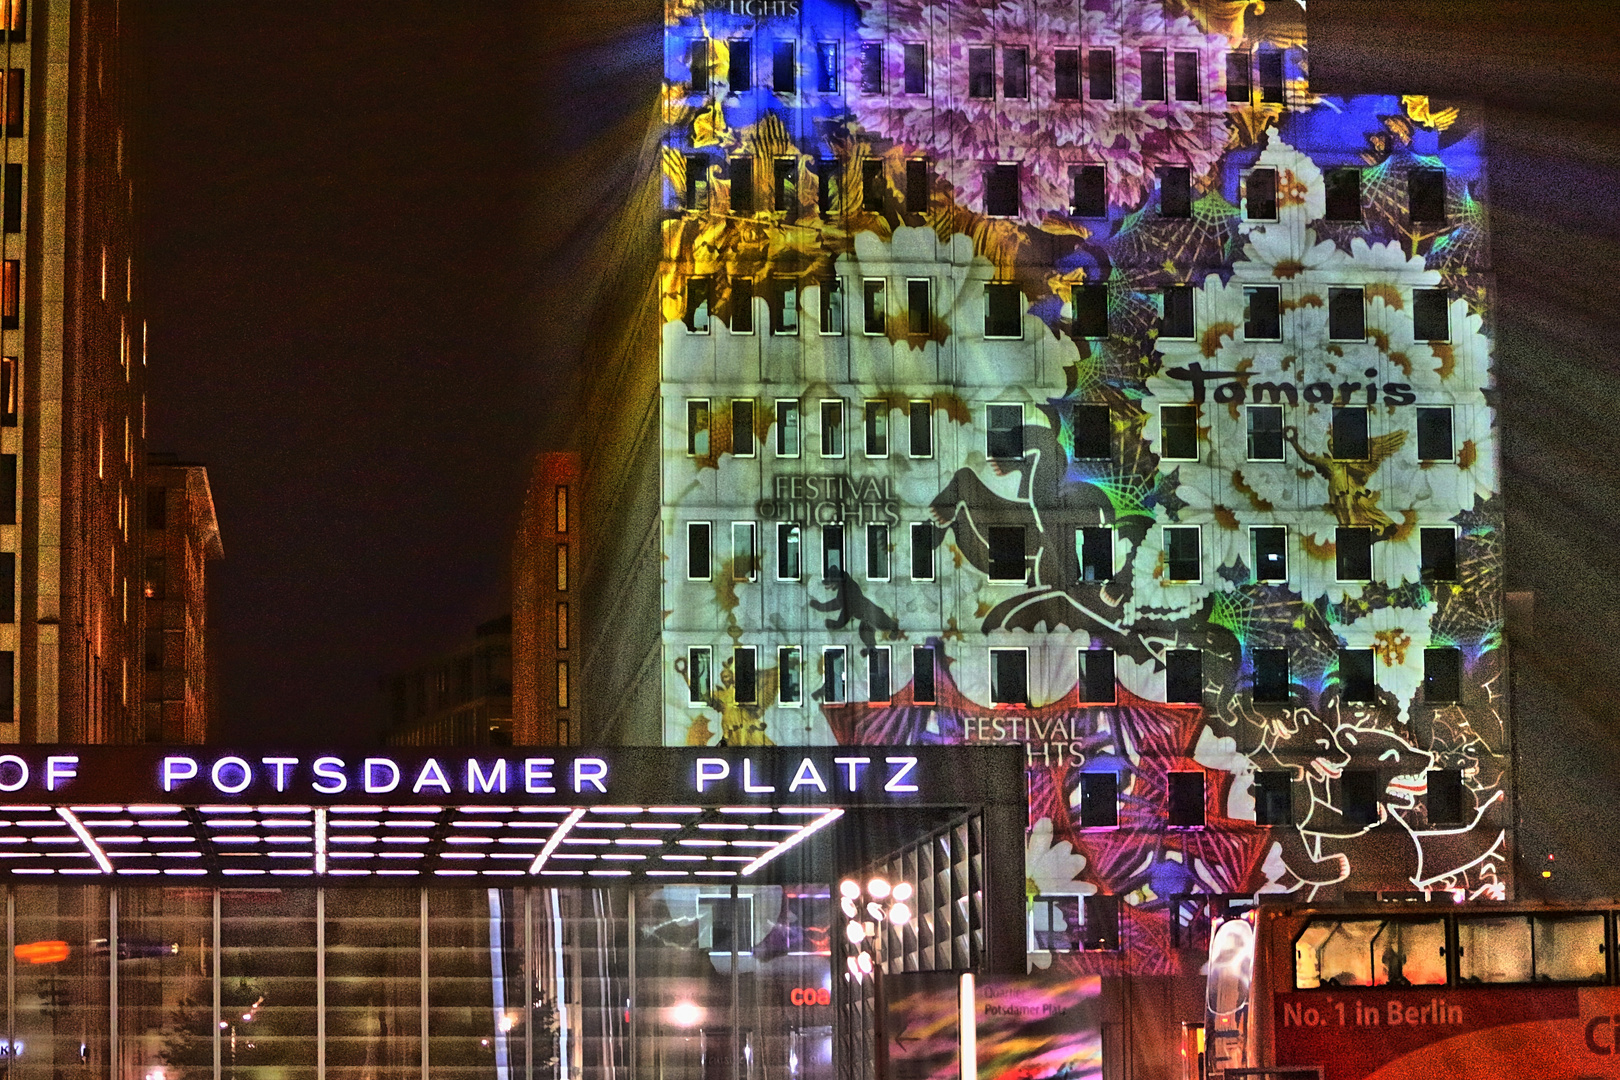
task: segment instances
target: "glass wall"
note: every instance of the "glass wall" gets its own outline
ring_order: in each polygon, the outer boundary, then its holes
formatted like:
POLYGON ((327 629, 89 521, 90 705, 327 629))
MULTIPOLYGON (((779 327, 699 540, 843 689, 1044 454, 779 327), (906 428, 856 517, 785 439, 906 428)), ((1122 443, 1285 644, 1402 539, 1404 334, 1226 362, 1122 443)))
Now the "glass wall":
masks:
POLYGON ((832 1080, 833 1058, 832 903, 827 888, 682 884, 607 888, 274 888, 11 886, 5 895, 11 994, 0 1049, 10 1077, 113 1076, 121 1080, 396 1080, 423 1077, 559 1080, 563 1077, 658 1077, 670 1080, 832 1080))

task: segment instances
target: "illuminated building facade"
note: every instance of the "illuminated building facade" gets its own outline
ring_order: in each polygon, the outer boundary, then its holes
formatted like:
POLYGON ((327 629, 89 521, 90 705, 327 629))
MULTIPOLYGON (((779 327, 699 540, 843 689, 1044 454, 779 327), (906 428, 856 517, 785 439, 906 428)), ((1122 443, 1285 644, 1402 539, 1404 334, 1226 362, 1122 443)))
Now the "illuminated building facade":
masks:
POLYGON ((582 610, 577 586, 571 587, 571 572, 585 550, 579 525, 580 473, 579 455, 568 452, 545 452, 537 454, 512 554, 512 698, 514 742, 518 745, 569 745, 578 736, 577 711, 571 691, 580 669, 575 659, 586 636, 580 629, 582 610))
POLYGON ((172 454, 150 454, 147 461, 144 518, 145 539, 141 593, 146 620, 144 660, 143 732, 146 741, 176 744, 205 742, 215 714, 213 672, 208 649, 206 563, 224 556, 205 466, 177 460, 172 454))
POLYGON ((768 3, 672 1, 666 5, 660 347, 664 741, 669 745, 1017 744, 1026 752, 1029 788, 1027 961, 1031 969, 1103 975, 1107 1075, 1169 1076, 1178 1025, 1202 1019, 1199 975, 1213 898, 1281 891, 1312 899, 1447 890, 1478 898, 1511 896, 1512 815, 1483 135, 1474 112, 1419 97, 1322 98, 1309 91, 1302 4, 1234 5, 1193 0, 788 0, 768 3))

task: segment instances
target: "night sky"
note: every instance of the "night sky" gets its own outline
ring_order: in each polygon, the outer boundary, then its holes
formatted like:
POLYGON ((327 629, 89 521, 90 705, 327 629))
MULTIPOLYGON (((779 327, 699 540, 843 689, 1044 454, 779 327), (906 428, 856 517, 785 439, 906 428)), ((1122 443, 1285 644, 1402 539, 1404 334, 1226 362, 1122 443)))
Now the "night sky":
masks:
POLYGON ((469 639, 476 624, 507 611, 507 557, 533 451, 563 443, 583 310, 578 282, 589 277, 603 220, 622 197, 625 178, 601 164, 633 159, 657 96, 661 16, 659 0, 444 2, 162 2, 144 12, 148 125, 139 193, 150 217, 145 287, 151 302, 149 446, 207 464, 226 556, 210 568, 212 630, 219 647, 223 736, 231 741, 366 738, 380 720, 378 679, 469 639))

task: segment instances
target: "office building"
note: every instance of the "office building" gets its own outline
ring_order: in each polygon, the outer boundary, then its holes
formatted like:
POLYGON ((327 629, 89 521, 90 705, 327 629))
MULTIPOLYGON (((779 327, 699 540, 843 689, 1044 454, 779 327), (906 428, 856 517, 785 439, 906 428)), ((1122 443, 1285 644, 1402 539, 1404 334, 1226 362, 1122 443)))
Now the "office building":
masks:
POLYGON ((666 5, 660 339, 663 706, 666 745, 1016 744, 1025 751, 1029 789, 1027 966, 1102 978, 1104 1075, 1170 1076, 1182 1027, 1203 1020, 1201 970, 1210 916, 1257 894, 1511 897, 1513 824, 1484 136, 1468 106, 1394 95, 1328 98, 1310 91, 1302 5, 1175 4, 1149 0, 894 0, 673 3, 666 5))
POLYGON ((420 664, 388 680, 383 742, 391 746, 507 746, 513 742, 513 617, 503 616, 478 625, 472 641, 446 654, 420 664))
POLYGON ((571 719, 576 713, 570 690, 577 672, 578 643, 587 639, 578 621, 582 610, 578 587, 571 588, 571 571, 584 552, 583 533, 575 520, 579 495, 579 455, 567 452, 542 452, 536 458, 513 549, 512 562, 512 698, 513 734, 516 745, 568 745, 579 732, 571 719))
POLYGON ((204 743, 217 713, 214 668, 209 650, 206 563, 224 556, 205 467, 167 454, 148 454, 144 516, 144 552, 141 596, 145 615, 144 681, 142 733, 143 741, 176 744, 204 743))

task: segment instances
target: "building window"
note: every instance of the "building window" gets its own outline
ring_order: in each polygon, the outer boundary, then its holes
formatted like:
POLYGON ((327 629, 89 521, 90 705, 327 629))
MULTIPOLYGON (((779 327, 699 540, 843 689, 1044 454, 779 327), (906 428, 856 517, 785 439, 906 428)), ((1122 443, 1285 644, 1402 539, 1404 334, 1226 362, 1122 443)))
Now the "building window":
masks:
POLYGON ((747 39, 735 39, 728 43, 727 81, 731 93, 746 92, 752 88, 752 68, 751 41, 747 39))
POLYGON ((708 457, 711 451, 711 416, 709 399, 687 399, 687 455, 695 457, 708 457))
POLYGON ((1022 428, 1023 406, 1019 404, 992 404, 987 407, 988 420, 986 454, 991 460, 1010 460, 1021 459, 1024 455, 1022 428))
POLYGON ((1424 579, 1433 582, 1454 582, 1458 581, 1456 532, 1451 526, 1439 527, 1425 527, 1420 530, 1421 574, 1424 579))
POLYGON ((712 574, 711 563, 711 524, 707 522, 698 522, 694 521, 687 524, 687 580, 709 580, 712 574))
POLYGON ((843 576, 847 568, 844 547, 844 527, 840 524, 821 525, 822 553, 822 576, 824 581, 832 582, 843 576))
POLYGON ((567 592, 569 583, 569 550, 567 544, 558 544, 556 556, 556 583, 558 592, 567 592))
POLYGON ((815 169, 818 180, 817 204, 819 213, 824 216, 830 216, 836 208, 842 209, 843 167, 839 161, 831 159, 821 159, 816 162, 815 169))
POLYGON ((1258 703, 1287 703, 1290 699, 1290 678, 1288 653, 1286 649, 1258 649, 1253 652, 1254 662, 1252 700, 1258 703))
POLYGON ((1226 97, 1229 104, 1240 104, 1247 105, 1252 102, 1252 90, 1250 56, 1247 51, 1233 51, 1226 54, 1226 97))
POLYGON ((18 357, 4 357, 0 362, 0 426, 13 427, 18 423, 20 396, 20 369, 18 357))
MULTIPOLYGON (((1245 287, 1244 335, 1246 340, 1279 340, 1281 336, 1280 318, 1281 314, 1280 287, 1275 286, 1245 287)), ((1288 390, 1292 390, 1291 386, 1283 384, 1288 390)))
POLYGON ((1029 69, 1028 48, 1021 46, 1003 46, 1003 97, 1012 100, 1026 100, 1029 96, 1029 69))
POLYGON ((1023 582, 1027 576, 1025 529, 1021 526, 991 526, 987 529, 988 575, 992 581, 1012 581, 1023 582))
POLYGON ((992 217, 1017 217, 1020 212, 1020 166, 1015 163, 1000 163, 990 166, 986 171, 984 180, 985 192, 985 213, 992 217))
POLYGON ((1160 185, 1160 203, 1159 212, 1161 217, 1186 219, 1191 217, 1191 174, 1189 168, 1182 166, 1171 166, 1158 169, 1160 185))
POLYGON ((1174 54, 1174 84, 1175 100, 1182 102, 1197 102, 1201 100, 1201 92, 1198 53, 1193 51, 1179 51, 1174 54))
POLYGON ((860 48, 860 75, 859 80, 861 93, 869 95, 881 94, 883 90, 883 44, 863 44, 860 48))
POLYGON ((22 212, 22 174, 23 166, 19 163, 5 165, 4 171, 3 210, 3 232, 12 233, 21 232, 22 212))
POLYGON ((887 581, 890 576, 889 530, 887 525, 879 524, 867 524, 866 529, 866 543, 867 579, 873 581, 887 581))
POLYGON ((750 157, 736 157, 730 159, 730 200, 733 213, 745 215, 752 214, 755 208, 754 189, 755 185, 754 170, 754 160, 750 157))
POLYGON ((757 704, 757 681, 756 648, 751 646, 736 646, 733 651, 733 669, 735 701, 737 705, 748 705, 757 704))
POLYGON ((20 260, 9 259, 0 264, 0 329, 15 329, 20 327, 20 260))
POLYGON ((1118 828, 1118 774, 1111 771, 1081 772, 1079 779, 1081 828, 1118 828))
POLYGON ((756 552, 756 526, 754 522, 732 522, 732 578, 736 581, 755 581, 757 569, 756 552))
POLYGON ((24 70, 20 68, 11 68, 7 73, 5 88, 5 137, 14 138, 22 136, 25 110, 24 85, 24 70))
POLYGON ((915 400, 908 403, 908 453, 910 457, 919 459, 932 457, 932 402, 925 400, 915 400))
POLYGON ((560 534, 566 534, 568 530, 568 494, 569 490, 566 485, 556 485, 554 491, 555 517, 556 532, 560 534))
POLYGON ((1336 577, 1337 581, 1366 581, 1372 578, 1372 557, 1373 531, 1366 527, 1341 527, 1336 530, 1335 545, 1336 577))
POLYGON ((904 93, 908 95, 920 95, 927 93, 926 76, 926 45, 919 43, 908 43, 903 45, 903 79, 904 93))
POLYGON ((930 522, 912 522, 910 528, 910 576, 913 581, 932 581, 935 575, 934 554, 936 543, 936 527, 930 522))
POLYGON ((798 177, 799 163, 796 157, 777 157, 773 163, 773 203, 775 211, 789 215, 790 219, 796 217, 799 209, 798 177))
POLYGON ((16 554, 11 552, 0 553, 0 623, 14 623, 16 619, 16 554))
POLYGON ((1358 826, 1375 826, 1379 819, 1379 802, 1380 778, 1377 769, 1349 768, 1342 771, 1340 784, 1343 817, 1350 824, 1358 826))
POLYGON ((985 337, 996 339, 1018 339, 1022 337, 1022 294, 1019 285, 1011 282, 990 282, 985 284, 985 337))
POLYGON ((144 636, 144 670, 149 672, 162 671, 164 667, 164 635, 162 630, 148 629, 144 636))
POLYGON ((925 278, 912 278, 907 280, 908 332, 910 336, 928 336, 932 331, 930 295, 930 280, 925 278))
POLYGON ((1087 56, 1088 78, 1088 95, 1091 100, 1114 100, 1114 55, 1111 49, 1094 49, 1089 51, 1087 56))
POLYGON ((1286 771, 1260 771, 1255 774, 1254 785, 1256 824, 1267 827, 1288 826, 1293 825, 1292 802, 1292 774, 1286 771))
POLYGON ((689 333, 698 334, 708 334, 710 330, 710 318, 713 281, 708 277, 695 277, 688 280, 685 324, 689 333))
MULTIPOLYGON (((1357 168, 1331 168, 1324 172, 1326 202, 1324 218, 1331 221, 1361 221, 1361 170, 1357 168)), ((1264 53, 1262 53, 1262 72, 1264 69, 1264 53)))
POLYGON ((1247 174, 1244 184, 1244 215, 1247 220, 1274 221, 1278 218, 1277 174, 1274 168, 1254 168, 1247 174))
POLYGON ((869 703, 887 703, 891 697, 890 674, 891 649, 885 646, 877 646, 868 651, 867 660, 867 670, 868 699, 869 703))
POLYGON ((1366 461, 1369 453, 1368 410, 1363 406, 1336 407, 1332 409, 1330 440, 1332 457, 1338 460, 1366 461))
POLYGON ((556 606, 556 649, 565 651, 569 646, 569 604, 564 601, 559 601, 556 606))
POLYGON ((1255 569, 1255 580, 1260 581, 1285 581, 1287 577, 1287 528, 1282 526, 1255 526, 1250 529, 1255 569))
POLYGON ((1114 576, 1114 529, 1104 526, 1094 526, 1077 529, 1078 551, 1082 580, 1089 582, 1108 581, 1114 576))
POLYGON ((1338 654, 1338 671, 1342 699, 1347 702, 1368 704, 1377 702, 1377 688, 1374 675, 1375 653, 1370 649, 1339 649, 1338 654))
POLYGON ((1201 578, 1201 557, 1200 526, 1164 527, 1164 550, 1167 580, 1177 582, 1198 582, 1201 578))
POLYGON ((912 694, 914 702, 920 704, 932 704, 936 701, 935 680, 935 649, 931 646, 914 646, 912 650, 912 667, 913 671, 912 694))
POLYGON ((835 277, 827 277, 820 282, 820 333, 829 336, 840 336, 844 333, 845 321, 842 279, 835 277))
POLYGON ((778 704, 787 707, 798 707, 802 702, 802 674, 800 649, 796 646, 779 646, 778 651, 778 704))
POLYGON ((839 44, 835 42, 818 42, 816 46, 817 70, 817 91, 821 93, 837 93, 839 89, 839 44))
POLYGON ((1057 49, 1054 55, 1054 96, 1059 101, 1079 100, 1081 96, 1080 89, 1080 72, 1079 51, 1074 49, 1057 49))
POLYGON ((1166 55, 1163 49, 1143 49, 1140 55, 1141 97, 1143 101, 1165 101, 1167 96, 1166 55))
POLYGON ((1197 460, 1197 407, 1190 405, 1160 406, 1161 458, 1171 460, 1197 460))
POLYGON ((870 213, 881 213, 883 210, 886 186, 882 160, 868 159, 862 162, 862 211, 870 213))
POLYGON ((1329 335, 1332 340, 1345 341, 1359 341, 1366 340, 1364 290, 1358 287, 1331 287, 1329 291, 1329 335))
POLYGON ((3 28, 12 42, 21 42, 26 40, 26 0, 0 0, 0 19, 3 19, 3 28))
MULTIPOLYGON (((166 561, 163 556, 147 557, 144 564, 143 595, 146 599, 161 600, 166 599, 166 561)), ((14 460, 16 455, 7 455, 14 460)), ((6 522, 11 525, 16 522, 6 522)))
POLYGON ((1455 458, 1452 411, 1449 406, 1419 407, 1416 411, 1417 455, 1421 461, 1449 461, 1455 458))
POLYGON ((1247 436, 1247 458, 1251 461, 1284 461, 1284 437, 1283 408, 1279 405, 1251 405, 1246 408, 1247 436))
POLYGON ((844 403, 840 400, 823 400, 820 406, 820 432, 821 456, 825 458, 842 458, 844 454, 844 442, 843 421, 844 403))
POLYGON ((791 94, 796 92, 796 81, 797 69, 795 43, 790 40, 773 42, 772 71, 772 90, 778 94, 791 94))
POLYGON ((1449 341, 1449 292, 1444 289, 1413 289, 1413 334, 1417 341, 1449 341))
POLYGON ((556 708, 568 708, 570 692, 569 679, 569 666, 567 660, 558 660, 556 664, 556 708))
POLYGON ((1446 221, 1446 172, 1442 169, 1413 169, 1408 174, 1409 217, 1412 224, 1440 224, 1446 221))
POLYGON ((1073 216, 1093 218, 1107 217, 1106 180, 1106 169, 1099 165, 1086 165, 1072 170, 1072 192, 1071 212, 1073 216))
POLYGON ((772 283, 772 289, 770 301, 771 312, 772 334, 779 336, 796 336, 798 332, 798 289, 796 280, 789 278, 775 278, 772 283))
POLYGON ((1461 771, 1457 769, 1439 769, 1426 772, 1425 813, 1430 825, 1457 825, 1465 823, 1463 806, 1464 790, 1461 771))
POLYGON ((0 651, 0 722, 14 722, 16 718, 16 705, 15 682, 16 675, 15 652, 11 650, 0 651))
POLYGON ((1172 828, 1202 828, 1205 824, 1205 775, 1202 770, 1192 771, 1172 771, 1168 773, 1168 825, 1172 828))
POLYGON ((752 457, 755 453, 754 413, 754 401, 746 399, 733 400, 731 408, 732 454, 737 457, 752 457))
POLYGON ((778 522, 776 527, 777 535, 777 557, 776 578, 780 581, 798 581, 801 576, 801 529, 799 525, 791 522, 778 522))
POLYGON ((1088 704, 1113 704, 1116 700, 1116 680, 1115 655, 1112 649, 1093 648, 1078 650, 1081 701, 1088 704))
POLYGON ((707 93, 710 86, 710 46, 707 38, 696 38, 689 43, 688 58, 690 77, 690 90, 695 93, 707 93))
POLYGON ((989 652, 991 701, 992 705, 1027 705, 1027 650, 1020 648, 991 648, 989 652))
POLYGON ((1203 699, 1203 668, 1201 651, 1193 649, 1177 649, 1166 652, 1166 699, 1167 703, 1192 704, 1201 704, 1203 699))
POLYGON ((995 97, 994 54, 992 47, 968 48, 968 94, 969 98, 988 99, 995 97))
POLYGON ((735 335, 750 335, 754 333, 754 283, 751 279, 735 278, 731 282, 731 314, 729 326, 730 332, 735 335))
POLYGON ((785 458, 797 458, 800 454, 800 419, 799 402, 794 399, 780 399, 775 402, 776 435, 775 449, 778 457, 785 458))
POLYGON ((906 161, 905 200, 905 212, 916 214, 926 213, 929 207, 931 183, 929 160, 921 158, 911 158, 906 161))
POLYGON ((1106 284, 1083 284, 1074 286, 1071 290, 1073 309, 1073 332, 1078 337, 1092 339, 1107 338, 1110 333, 1108 302, 1108 288, 1106 284))
POLYGON ((1276 50, 1261 49, 1256 57, 1261 93, 1261 102, 1267 104, 1285 104, 1283 52, 1276 50))
POLYGON ((845 702, 847 696, 847 681, 846 650, 843 646, 824 647, 822 655, 823 683, 820 696, 825 703, 833 704, 845 702))
POLYGON ((1112 455, 1111 443, 1112 429, 1110 411, 1108 405, 1076 404, 1070 407, 1074 458, 1078 460, 1109 460, 1112 455))
POLYGON ((888 437, 889 419, 887 402, 882 400, 869 400, 864 402, 863 409, 864 451, 867 458, 883 458, 888 456, 888 437))
POLYGON ((1458 703, 1461 699, 1461 685, 1462 667, 1460 650, 1453 648, 1425 648, 1423 686, 1425 703, 1458 703))
POLYGON ((883 336, 886 331, 885 279, 868 278, 863 280, 864 308, 864 318, 863 329, 865 334, 872 336, 883 336))
POLYGON ((1177 285, 1164 288, 1162 296, 1162 319, 1160 337, 1166 339, 1190 340, 1195 337, 1194 292, 1191 286, 1177 285))

